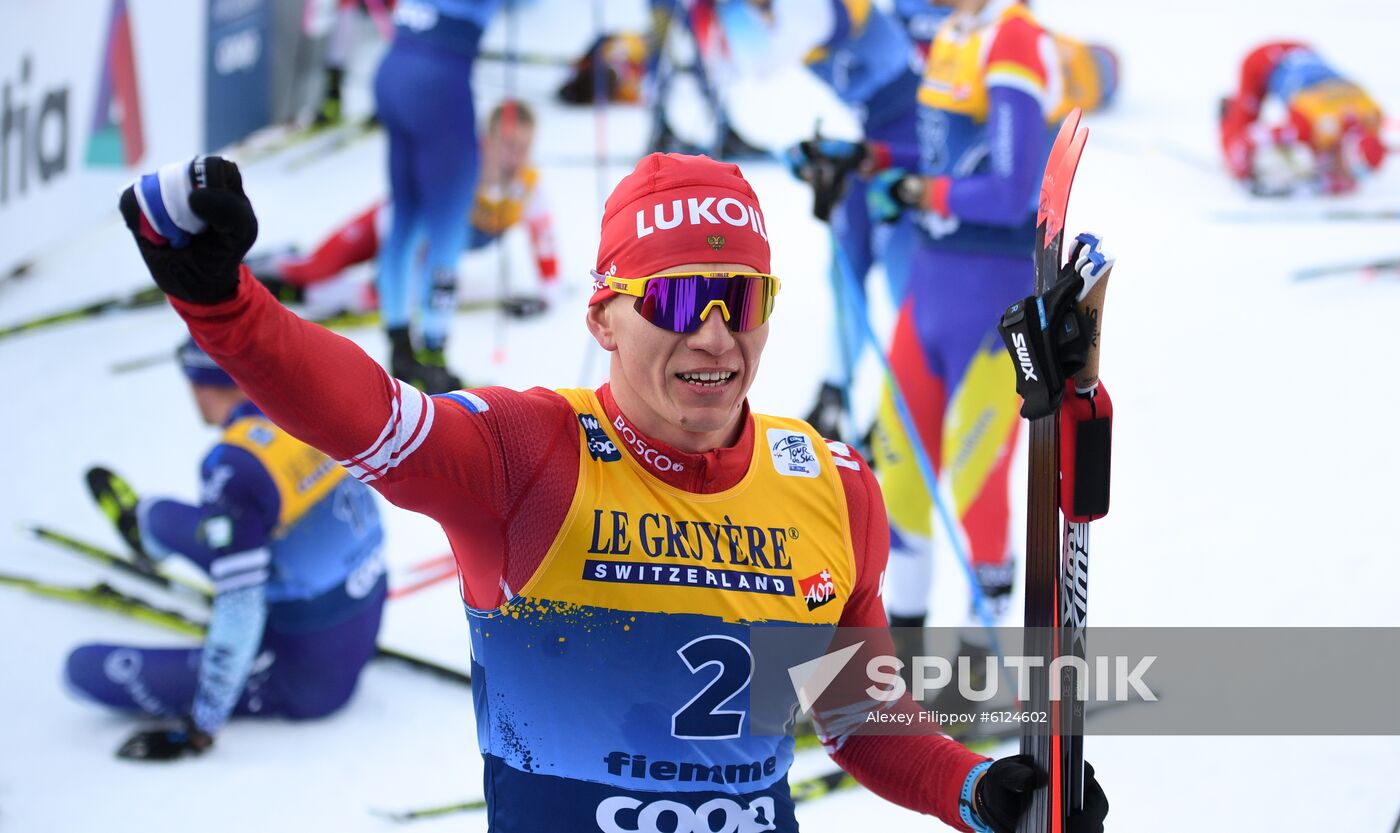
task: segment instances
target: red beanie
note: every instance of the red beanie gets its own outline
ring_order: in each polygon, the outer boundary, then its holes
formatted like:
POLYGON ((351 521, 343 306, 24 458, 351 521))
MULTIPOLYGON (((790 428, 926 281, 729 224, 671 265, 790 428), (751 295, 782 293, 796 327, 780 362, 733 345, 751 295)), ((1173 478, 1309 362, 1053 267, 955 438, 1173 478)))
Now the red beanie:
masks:
MULTIPOLYGON (((704 156, 653 153, 641 159, 633 171, 617 185, 605 204, 596 269, 599 274, 633 278, 651 275, 678 264, 714 262, 739 263, 759 272, 770 272, 770 251, 764 219, 754 192, 736 165, 718 162, 704 156)), ((590 306, 610 297, 615 293, 596 282, 590 306)))

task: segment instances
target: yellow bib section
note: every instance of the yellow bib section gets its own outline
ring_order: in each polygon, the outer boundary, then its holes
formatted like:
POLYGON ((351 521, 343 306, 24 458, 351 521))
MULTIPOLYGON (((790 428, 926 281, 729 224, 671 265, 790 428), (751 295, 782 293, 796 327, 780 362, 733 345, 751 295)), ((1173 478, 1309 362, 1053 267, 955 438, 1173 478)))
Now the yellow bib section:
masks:
MULTIPOLYGON (((1035 24, 1035 18, 1023 4, 1013 4, 1001 14, 994 25, 977 29, 961 36, 954 27, 945 23, 932 41, 918 95, 918 101, 922 105, 970 117, 977 123, 985 122, 988 113, 989 101, 986 79, 989 69, 986 65, 987 53, 1001 26, 1013 19, 1021 18, 1035 24)), ((1003 71, 1025 75, 1028 71, 1002 61, 997 66, 1003 71)))
POLYGON ((591 390, 560 390, 580 419, 579 482, 564 525, 536 574, 501 611, 519 617, 521 606, 548 602, 637 612, 717 616, 731 622, 775 621, 808 624, 836 624, 856 579, 847 506, 839 474, 826 445, 805 422, 755 414, 755 448, 748 472, 734 487, 716 494, 695 494, 672 487, 650 473, 627 450, 616 426, 607 424, 604 408, 591 390))
POLYGON ((945 26, 931 44, 923 78, 918 93, 920 105, 969 116, 979 122, 985 120, 988 108, 988 95, 982 68, 984 49, 984 31, 975 32, 964 39, 945 35, 950 29, 945 26))
POLYGON ((261 463, 272 479, 280 495, 280 512, 274 537, 282 533, 332 490, 347 475, 346 471, 325 455, 291 436, 263 416, 249 416, 237 420, 225 429, 221 442, 248 451, 261 463))
POLYGON ((526 204, 538 183, 538 170, 532 167, 525 167, 506 188, 478 188, 471 217, 472 226, 486 234, 495 237, 521 221, 526 204))
POLYGON ((1354 118, 1369 130, 1377 130, 1381 122, 1381 111, 1375 103, 1359 86, 1343 80, 1333 80, 1310 86, 1294 96, 1289 103, 1290 107, 1304 116, 1313 127, 1313 139, 1315 147, 1320 150, 1330 149, 1338 145, 1343 127, 1348 118, 1354 118))

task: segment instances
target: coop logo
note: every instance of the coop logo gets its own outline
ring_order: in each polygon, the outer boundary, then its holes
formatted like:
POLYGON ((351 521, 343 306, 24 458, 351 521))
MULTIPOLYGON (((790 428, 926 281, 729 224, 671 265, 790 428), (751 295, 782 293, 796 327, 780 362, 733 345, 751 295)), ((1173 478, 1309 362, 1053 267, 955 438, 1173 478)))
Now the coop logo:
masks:
MULTIPOLYGON (((0 65, 0 207, 65 174, 70 168, 71 147, 70 114, 71 84, 61 83, 43 90, 36 88, 36 61, 33 55, 23 54, 17 67, 0 65)), ((114 0, 107 26, 91 130, 84 153, 85 164, 92 166, 133 167, 143 158, 145 148, 130 19, 124 0, 114 0)))
POLYGON ((756 833, 776 829, 774 799, 770 796, 761 796, 746 804, 734 799, 723 797, 713 798, 694 808, 674 800, 664 799, 647 802, 628 796, 614 796, 603 800, 596 808, 595 819, 599 829, 605 833, 756 833))
POLYGON ((608 436, 597 418, 591 414, 579 414, 579 420, 584 430, 588 451, 593 459, 605 462, 614 462, 621 459, 620 451, 608 436))
POLYGON ((651 221, 655 225, 648 224, 647 211, 644 207, 636 212, 636 233, 638 240, 656 232, 672 229, 682 225, 719 225, 723 223, 737 228, 748 227, 767 241, 766 227, 761 213, 757 207, 748 206, 733 197, 708 196, 672 200, 668 203, 659 203, 651 207, 651 221))
POLYGON ((835 586, 830 574, 829 570, 824 569, 817 574, 800 580, 799 586, 809 611, 821 607, 834 600, 837 596, 835 586))
POLYGON ((810 439, 804 434, 770 427, 767 437, 776 471, 781 475, 814 478, 820 475, 820 464, 812 450, 810 439))
POLYGON ((1026 342, 1025 334, 1018 332, 1013 334, 1012 338, 1016 353, 1017 359, 1026 381, 1038 381, 1026 342))

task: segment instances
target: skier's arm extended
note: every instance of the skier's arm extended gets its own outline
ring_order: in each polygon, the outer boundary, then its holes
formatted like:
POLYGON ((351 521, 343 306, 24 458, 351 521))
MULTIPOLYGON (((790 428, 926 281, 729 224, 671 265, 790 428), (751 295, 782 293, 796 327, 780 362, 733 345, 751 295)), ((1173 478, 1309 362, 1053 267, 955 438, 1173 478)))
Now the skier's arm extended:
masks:
POLYGON ((243 691, 262 638, 267 612, 265 589, 270 573, 270 555, 266 545, 278 519, 280 499, 276 486, 262 465, 244 449, 220 444, 204 460, 201 503, 196 506, 168 499, 142 501, 140 529, 148 553, 158 558, 180 553, 210 575, 215 591, 190 719, 199 730, 212 736, 224 725, 243 691))
MULTIPOLYGON (((490 543, 502 540, 518 506, 560 437, 572 438, 568 404, 548 392, 462 391, 431 398, 391 377, 357 345, 284 309, 239 263, 256 236, 257 223, 235 165, 211 156, 187 166, 169 166, 123 194, 121 209, 154 279, 186 321, 196 340, 270 419, 297 438, 327 454, 397 505, 432 516, 444 526, 460 559, 468 596, 487 603, 499 592, 498 582, 512 554, 490 543), (531 431, 516 441, 512 426, 529 422, 531 431)), ((551 466, 566 476, 574 456, 566 455, 551 466)))

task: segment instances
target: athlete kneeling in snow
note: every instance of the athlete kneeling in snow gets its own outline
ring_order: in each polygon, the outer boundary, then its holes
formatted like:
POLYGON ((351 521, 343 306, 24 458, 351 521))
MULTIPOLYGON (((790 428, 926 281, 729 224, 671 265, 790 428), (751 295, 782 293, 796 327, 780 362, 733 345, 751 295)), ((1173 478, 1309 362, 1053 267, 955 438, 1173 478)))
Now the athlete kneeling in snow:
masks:
MULTIPOLYGON (((324 455, 276 427, 192 340, 177 353, 204 421, 222 428, 221 440, 202 461, 202 500, 197 506, 169 499, 129 500, 112 515, 136 551, 156 560, 178 553, 212 577, 214 594, 207 636, 201 648, 145 648, 100 644, 80 646, 67 659, 66 677, 70 690, 111 708, 176 719, 173 725, 139 731, 117 751, 125 759, 165 760, 205 751, 231 715, 255 715, 307 719, 325 716, 346 705, 364 666, 374 655, 387 582, 380 552, 383 537, 372 493, 324 455)), ((88 476, 98 494, 121 480, 97 468, 88 476)))
MULTIPOLYGON (((257 231, 236 167, 218 158, 198 159, 159 196, 150 177, 122 196, 122 210, 152 273, 199 341, 279 425, 333 457, 392 501, 440 521, 456 553, 472 639, 474 696, 492 831, 668 829, 797 830, 787 779, 794 740, 753 734, 743 692, 751 679, 750 623, 886 627, 879 586, 889 544, 880 490, 866 464, 845 445, 823 443, 804 422, 752 413, 745 401, 765 345, 779 281, 771 275, 766 225, 753 190, 736 167, 700 157, 652 154, 617 186, 606 205, 586 326, 611 357, 610 382, 593 391, 486 388, 429 397, 391 378, 353 343, 288 312, 238 264, 257 231), (806 578, 824 582, 824 602, 813 606, 794 587, 806 578), (560 709, 561 691, 575 708, 560 709)), ((827 735, 833 758, 875 792, 962 829, 1012 831, 1038 775, 1025 757, 990 762, 942 735, 827 735)), ((1075 833, 1101 830, 1108 803, 1091 775, 1086 811, 1076 817, 1075 833)), ((918 709, 906 695, 893 709, 918 709)))
POLYGON ((1387 153, 1379 134, 1383 114, 1370 96, 1359 86, 1341 76, 1306 44, 1285 41, 1265 44, 1251 51, 1242 63, 1239 85, 1234 95, 1223 102, 1219 137, 1227 166, 1236 179, 1247 182, 1254 193, 1263 196, 1285 195, 1301 190, 1337 194, 1353 191, 1359 182, 1381 166, 1387 153), (1275 99, 1286 113, 1282 122, 1271 123, 1262 117, 1268 99, 1275 99))

